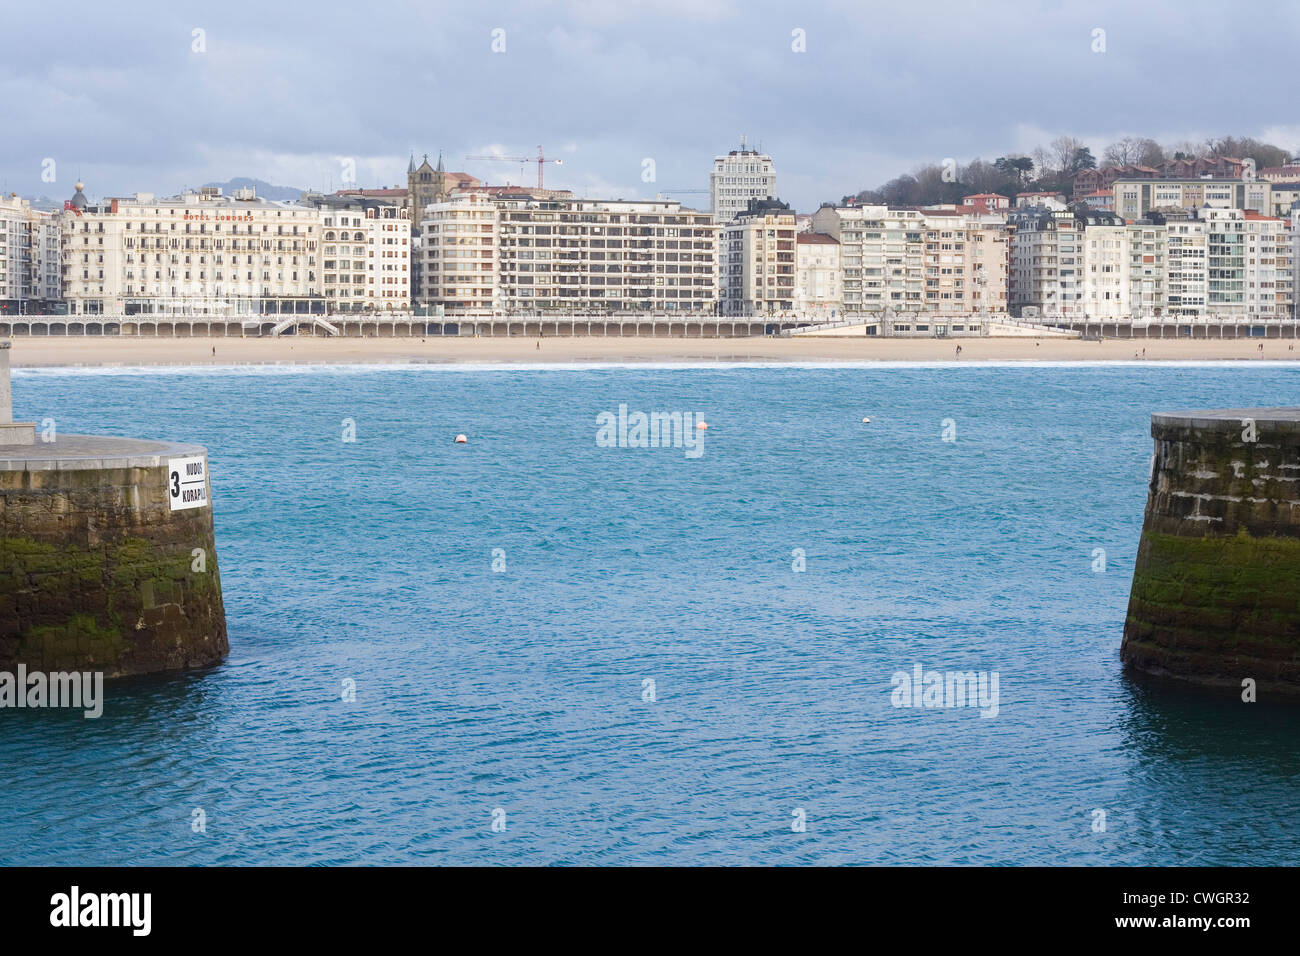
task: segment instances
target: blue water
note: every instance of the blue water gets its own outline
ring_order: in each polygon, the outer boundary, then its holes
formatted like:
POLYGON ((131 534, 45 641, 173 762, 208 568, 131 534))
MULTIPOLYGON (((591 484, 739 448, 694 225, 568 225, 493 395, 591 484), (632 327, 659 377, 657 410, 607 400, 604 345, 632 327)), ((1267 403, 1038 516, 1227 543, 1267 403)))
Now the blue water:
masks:
POLYGON ((16 416, 82 431, 192 440, 208 446, 231 657, 204 674, 110 684, 103 718, 53 711, 0 711, 0 862, 45 864, 792 863, 1287 864, 1300 855, 1300 711, 1148 686, 1124 677, 1117 657, 1150 466, 1149 412, 1160 408, 1297 404, 1300 369, 1264 366, 940 367, 548 369, 380 368, 18 372, 16 416), (710 424, 703 451, 597 448, 595 416, 624 402, 633 410, 698 411, 710 424), (999 672, 1000 710, 893 708, 890 675, 919 663, 928 669, 999 672), (356 442, 341 441, 342 419, 356 421, 356 442), (193 810, 206 813, 206 833, 192 832, 193 810), (956 441, 941 441, 942 420, 953 419, 956 441), (1093 572, 1094 548, 1106 550, 1105 572, 1093 572), (1093 832, 1095 809, 1106 810, 1106 832, 1093 832), (492 831, 493 809, 505 811, 505 832, 492 831))

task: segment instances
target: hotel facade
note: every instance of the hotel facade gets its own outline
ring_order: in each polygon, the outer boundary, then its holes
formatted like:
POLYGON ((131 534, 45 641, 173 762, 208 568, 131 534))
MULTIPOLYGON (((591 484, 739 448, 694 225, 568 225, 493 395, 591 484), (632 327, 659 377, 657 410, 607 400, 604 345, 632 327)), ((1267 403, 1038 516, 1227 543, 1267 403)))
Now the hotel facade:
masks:
POLYGON ((70 315, 207 314, 219 315, 320 314, 326 309, 321 293, 319 254, 321 211, 310 207, 258 199, 251 190, 238 190, 228 198, 214 188, 162 199, 144 193, 91 205, 80 190, 62 214, 62 291, 70 315))

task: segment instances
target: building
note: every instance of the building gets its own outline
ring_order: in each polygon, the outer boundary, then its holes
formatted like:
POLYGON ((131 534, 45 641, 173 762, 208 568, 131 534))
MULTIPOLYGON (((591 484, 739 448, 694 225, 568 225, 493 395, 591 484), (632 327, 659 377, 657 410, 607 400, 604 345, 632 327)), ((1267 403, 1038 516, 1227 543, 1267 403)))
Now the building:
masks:
POLYGON ((843 304, 840 292, 842 280, 839 243, 833 236, 809 231, 797 231, 796 238, 794 309, 800 314, 820 319, 833 319, 843 310, 843 304))
POLYGON ((972 313, 1006 311, 1010 248, 1007 218, 970 205, 948 209, 893 208, 876 205, 834 207, 826 204, 813 215, 814 230, 835 237, 840 243, 843 309, 848 313, 894 311, 972 313))
POLYGON ((12 194, 8 197, 0 197, 0 316, 49 313, 58 308, 61 298, 61 274, 60 231, 57 217, 50 213, 32 209, 28 201, 12 194))
POLYGON ((1081 246, 1085 221, 1068 209, 1060 210, 1044 205, 1013 210, 1008 217, 1008 224, 1012 231, 1008 297, 1009 312, 1016 316, 1069 316, 1083 314, 1080 268, 1081 246))
POLYGON ((1247 177, 1250 169, 1250 161, 1229 157, 1204 157, 1195 159, 1170 159, 1156 166, 1130 164, 1082 170, 1073 178, 1073 195, 1077 197, 1082 194, 1110 187, 1118 180, 1139 181, 1178 179, 1242 179, 1247 177))
POLYGON ((751 199, 746 209, 721 227, 719 242, 718 289, 720 314, 727 316, 767 315, 792 311, 795 305, 796 234, 797 230, 795 215, 787 204, 774 199, 751 199))
POLYGON ((1053 209, 1064 209, 1067 204, 1065 195, 1059 192, 1043 191, 1036 191, 1032 192, 1020 192, 1015 195, 1015 207, 1023 207, 1046 206, 1053 209))
POLYGON ((712 314, 716 274, 716 227, 708 214, 685 208, 674 200, 588 200, 567 196, 541 195, 509 189, 469 190, 428 207, 421 227, 424 237, 421 299, 447 314, 498 312, 546 314, 669 313, 712 314))
POLYGON ((1261 215, 1251 210, 1203 208, 1181 217, 1166 217, 1169 248, 1169 314, 1186 319, 1232 318, 1286 320, 1295 317, 1295 251, 1290 219, 1261 215))
POLYGON ((1269 214, 1275 216, 1289 219, 1294 205, 1300 201, 1300 181, 1271 181, 1271 193, 1270 197, 1271 207, 1269 214))
POLYGON ((450 314, 489 314, 504 309, 500 285, 500 275, 503 258, 499 244, 500 228, 500 204, 486 191, 477 191, 425 207, 420 250, 422 284, 416 298, 450 314))
POLYGON ((1132 320, 1150 319, 1162 316, 1167 308, 1166 226, 1161 219, 1127 222, 1112 213, 1090 212, 1080 215, 1084 234, 1081 243, 1079 295, 1085 317, 1098 321, 1121 319, 1132 320))
POLYGON ((742 136, 740 148, 722 156, 715 157, 710 178, 710 211, 718 225, 728 223, 747 208, 750 201, 774 198, 776 194, 776 176, 771 156, 747 148, 742 136))
POLYGON ((1300 323, 1300 208, 1293 209, 1289 218, 1290 232, 1290 261, 1292 277, 1292 317, 1300 323))
POLYGON ((1109 189, 1101 189, 1075 197, 1080 202, 1092 210, 1114 212, 1114 190, 1109 189))
POLYGON ((85 199, 81 184, 61 215, 63 295, 72 315, 172 313, 232 315, 247 314, 323 314, 319 264, 321 210, 297 204, 259 199, 252 189, 242 189, 227 197, 215 186, 161 200, 146 192, 92 204, 85 199))
MULTIPOLYGON (((468 174, 446 171, 440 152, 436 165, 430 165, 428 154, 424 154, 422 163, 417 166, 412 155, 408 164, 406 206, 407 214, 412 225, 413 248, 418 250, 422 242, 420 226, 429 205, 446 201, 460 189, 480 185, 480 180, 468 174)), ((424 285, 421 273, 423 257, 417 254, 412 261, 412 290, 420 290, 424 285)))
POLYGON ((1300 180, 1300 163, 1293 162, 1283 166, 1273 167, 1266 167, 1258 172, 1259 177, 1272 182, 1288 182, 1300 180))
POLYGON ((1011 206, 1009 198, 1000 194, 992 193, 984 193, 964 196, 961 204, 980 209, 984 211, 1005 213, 1011 206))
POLYGON ((1209 232, 1207 223, 1196 218, 1195 211, 1170 212, 1165 215, 1167 244, 1167 315, 1178 319, 1193 319, 1205 316, 1208 290, 1208 262, 1209 232))
POLYGON ((1175 209, 1196 209, 1206 206, 1227 209, 1250 209, 1265 214, 1272 212, 1271 185, 1267 180, 1218 179, 1161 180, 1155 181, 1120 179, 1112 183, 1114 211, 1124 219, 1142 219, 1151 212, 1175 209))
POLYGON ((410 308, 412 282, 411 259, 412 235, 405 203, 350 196, 307 194, 302 199, 303 204, 320 210, 322 215, 320 258, 321 289, 327 313, 405 310, 410 308))

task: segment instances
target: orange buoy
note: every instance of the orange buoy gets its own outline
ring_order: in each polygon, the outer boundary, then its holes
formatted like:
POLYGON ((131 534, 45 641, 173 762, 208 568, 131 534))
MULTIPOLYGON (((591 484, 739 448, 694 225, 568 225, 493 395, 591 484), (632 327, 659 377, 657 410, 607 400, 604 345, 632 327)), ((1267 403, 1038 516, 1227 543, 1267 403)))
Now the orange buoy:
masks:
POLYGON ((707 430, 709 426, 705 421, 699 421, 695 426, 697 430, 707 430))
POLYGON ((467 436, 463 434, 458 434, 455 438, 455 443, 467 443, 467 436))

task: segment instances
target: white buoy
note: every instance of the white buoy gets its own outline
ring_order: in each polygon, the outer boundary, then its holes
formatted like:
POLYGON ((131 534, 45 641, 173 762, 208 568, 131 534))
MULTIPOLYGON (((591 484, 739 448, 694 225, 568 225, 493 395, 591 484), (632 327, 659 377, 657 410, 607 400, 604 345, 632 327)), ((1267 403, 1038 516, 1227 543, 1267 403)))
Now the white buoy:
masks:
POLYGON ((455 438, 455 443, 467 443, 467 436, 464 434, 458 434, 455 438))
POLYGON ((871 419, 869 417, 865 417, 862 419, 862 423, 871 423, 871 419))

